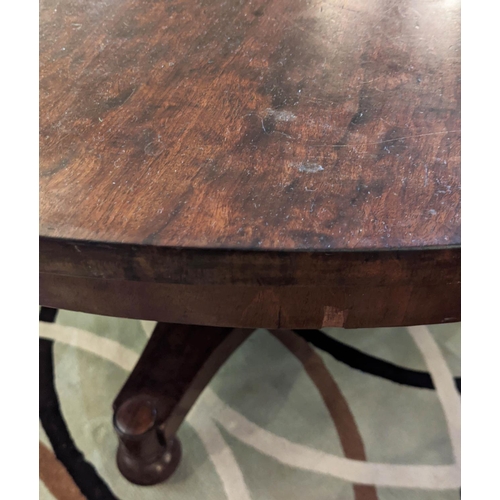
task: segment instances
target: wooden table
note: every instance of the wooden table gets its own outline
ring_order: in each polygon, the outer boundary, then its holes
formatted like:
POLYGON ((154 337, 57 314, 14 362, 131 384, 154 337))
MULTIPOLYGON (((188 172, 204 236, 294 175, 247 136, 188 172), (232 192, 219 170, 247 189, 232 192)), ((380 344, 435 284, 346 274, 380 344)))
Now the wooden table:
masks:
POLYGON ((140 361, 115 402, 115 426, 120 438, 118 467, 129 480, 147 485, 168 478, 178 463, 181 451, 174 432, 210 377, 253 328, 298 329, 337 326, 352 328, 458 321, 460 317, 460 4, 452 0, 317 0, 217 0, 41 0, 40 19, 40 303, 45 306, 160 322, 140 361))

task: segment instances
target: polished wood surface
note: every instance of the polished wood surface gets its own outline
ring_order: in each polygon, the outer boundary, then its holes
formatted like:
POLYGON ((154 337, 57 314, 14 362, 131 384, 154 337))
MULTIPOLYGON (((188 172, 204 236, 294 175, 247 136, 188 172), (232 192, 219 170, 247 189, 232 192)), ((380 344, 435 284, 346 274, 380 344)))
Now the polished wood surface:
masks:
POLYGON ((409 324, 456 320, 460 313, 460 3, 446 0, 240 1, 179 0, 173 1, 115 0, 41 0, 40 15, 40 304, 53 307, 68 307, 88 312, 219 326, 311 327, 409 324), (224 308, 220 299, 234 302, 234 309, 224 308), (180 306, 173 314, 172 302, 180 306))
POLYGON ((179 324, 159 324, 138 364, 115 401, 115 426, 120 439, 117 464, 125 477, 138 484, 153 484, 168 477, 178 464, 181 451, 175 433, 184 416, 217 368, 255 327, 279 328, 366 327, 459 321, 460 317, 460 5, 458 0, 40 0, 40 305, 179 324))
POLYGON ((460 240, 459 136, 460 132, 460 13, 458 1, 434 0, 239 1, 185 0, 167 1, 123 0, 42 0, 40 35, 40 171, 41 177, 40 228, 41 236, 168 247, 335 251, 458 245, 460 240))
POLYGON ((460 249, 365 252, 263 252, 191 249, 169 249, 144 246, 130 253, 127 245, 118 245, 112 253, 107 246, 78 242, 45 241, 45 250, 39 266, 47 272, 40 273, 40 300, 44 305, 93 313, 177 323, 248 328, 308 328, 334 326, 350 328, 438 323, 444 321, 457 321, 460 317, 460 249))
POLYGON ((334 279, 330 285, 287 285, 283 286, 237 285, 191 285, 81 278, 40 274, 41 303, 57 306, 64 309, 77 310, 97 314, 187 324, 250 328, 308 328, 339 327, 352 328, 397 326, 461 321, 461 286, 459 281, 440 281, 439 266, 432 267, 438 271, 433 282, 422 284, 387 283, 378 285, 358 283, 354 286, 337 284, 334 279))

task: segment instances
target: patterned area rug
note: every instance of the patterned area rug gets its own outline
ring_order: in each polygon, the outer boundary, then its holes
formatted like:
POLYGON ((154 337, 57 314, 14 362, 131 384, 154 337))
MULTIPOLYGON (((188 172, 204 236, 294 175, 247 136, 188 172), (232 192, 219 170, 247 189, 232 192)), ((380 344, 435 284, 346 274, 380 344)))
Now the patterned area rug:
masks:
POLYGON ((40 315, 40 500, 66 499, 273 500, 453 500, 460 499, 460 323, 424 327, 345 330, 332 328, 275 334, 257 329, 222 367, 189 414, 178 434, 183 446, 183 458, 177 472, 164 484, 151 487, 136 487, 121 477, 114 462, 117 440, 112 429, 111 403, 144 347, 154 327, 153 323, 42 309, 40 315))

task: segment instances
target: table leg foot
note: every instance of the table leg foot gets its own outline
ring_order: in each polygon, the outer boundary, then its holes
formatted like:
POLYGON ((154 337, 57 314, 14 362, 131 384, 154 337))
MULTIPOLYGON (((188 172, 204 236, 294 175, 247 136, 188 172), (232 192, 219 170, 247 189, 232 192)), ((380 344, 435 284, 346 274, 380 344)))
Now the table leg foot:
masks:
POLYGON ((171 476, 179 464, 181 456, 181 445, 175 435, 186 414, 218 369, 231 354, 250 334, 252 330, 192 326, 158 323, 136 366, 113 403, 114 414, 113 423, 119 439, 117 455, 117 465, 123 476, 134 484, 151 485, 159 483, 171 476))
POLYGON ((175 471, 179 465, 182 454, 180 440, 175 436, 168 440, 163 454, 156 460, 152 462, 143 462, 129 455, 120 445, 117 452, 117 465, 120 472, 128 481, 137 485, 145 486, 158 484, 168 479, 175 471))

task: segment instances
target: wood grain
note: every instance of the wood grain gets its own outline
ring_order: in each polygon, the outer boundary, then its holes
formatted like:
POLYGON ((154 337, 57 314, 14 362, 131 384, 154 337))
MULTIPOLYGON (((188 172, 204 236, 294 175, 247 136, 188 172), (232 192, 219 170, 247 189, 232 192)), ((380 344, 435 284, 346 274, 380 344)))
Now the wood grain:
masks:
POLYGON ((96 314, 186 324, 249 328, 291 328, 298 329, 319 328, 331 326, 350 328, 396 326, 460 321, 460 283, 448 283, 420 285, 394 285, 320 286, 202 285, 188 285, 82 278, 40 274, 41 302, 50 306, 96 314))
POLYGON ((451 0, 331 0, 270 0, 213 2, 208 0, 41 0, 40 11, 40 304, 53 307, 68 307, 94 313, 217 326, 308 328, 318 326, 378 326, 457 320, 460 315, 460 4, 451 0), (216 300, 228 300, 227 308, 216 300))
POLYGON ((308 1, 175 0, 171 1, 120 0, 42 0, 40 14, 40 230, 41 236, 168 247, 293 250, 317 250, 403 248, 451 245, 460 243, 460 25, 459 3, 442 0, 308 1))

